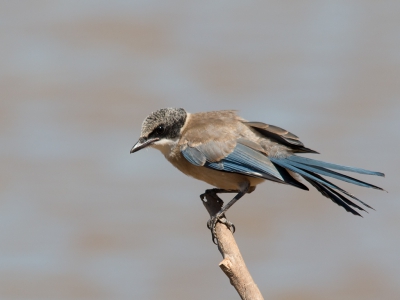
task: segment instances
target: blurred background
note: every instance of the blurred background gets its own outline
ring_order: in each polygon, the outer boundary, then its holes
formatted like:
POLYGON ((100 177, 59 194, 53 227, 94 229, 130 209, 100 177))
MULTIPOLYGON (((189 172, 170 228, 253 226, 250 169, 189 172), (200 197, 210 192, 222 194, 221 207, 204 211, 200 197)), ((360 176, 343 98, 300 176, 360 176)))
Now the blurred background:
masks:
POLYGON ((209 185, 186 177, 173 168, 156 149, 129 155, 129 151, 138 138, 142 121, 151 112, 163 107, 182 107, 191 112, 236 108, 242 117, 283 127, 298 135, 307 146, 320 152, 319 159, 385 172, 386 178, 362 176, 356 177, 385 188, 389 193, 344 184, 340 184, 376 209, 362 218, 353 216, 313 190, 308 192, 273 183, 265 183, 234 206, 228 215, 238 228, 235 236, 252 275, 266 299, 400 299, 400 188, 398 182, 400 135, 400 1, 123 1, 0 1, 0 163, 0 299, 239 299, 218 265, 221 257, 206 227, 208 216, 198 196, 209 185))

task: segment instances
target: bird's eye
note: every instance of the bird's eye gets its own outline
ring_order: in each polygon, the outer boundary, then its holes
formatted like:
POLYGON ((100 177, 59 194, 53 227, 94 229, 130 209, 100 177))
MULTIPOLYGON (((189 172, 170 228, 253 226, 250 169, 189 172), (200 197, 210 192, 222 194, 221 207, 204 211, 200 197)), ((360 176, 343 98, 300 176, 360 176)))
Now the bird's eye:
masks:
POLYGON ((166 128, 162 125, 160 125, 155 129, 155 133, 158 135, 160 135, 164 133, 165 129, 166 128))

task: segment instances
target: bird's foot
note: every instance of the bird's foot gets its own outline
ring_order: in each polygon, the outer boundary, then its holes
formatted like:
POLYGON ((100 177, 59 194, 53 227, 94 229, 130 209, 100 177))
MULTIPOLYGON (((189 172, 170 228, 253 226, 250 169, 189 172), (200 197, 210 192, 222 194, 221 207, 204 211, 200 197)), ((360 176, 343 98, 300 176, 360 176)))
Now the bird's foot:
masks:
POLYGON ((223 202, 217 195, 218 191, 219 193, 230 192, 220 189, 210 189, 205 191, 205 193, 201 194, 200 197, 203 203, 207 203, 206 207, 209 212, 211 211, 218 212, 209 219, 207 223, 207 227, 211 230, 213 244, 217 244, 216 230, 216 226, 217 222, 219 222, 226 225, 233 234, 235 231, 235 227, 233 223, 226 219, 223 208, 223 202))
POLYGON ((217 221, 227 226, 229 230, 233 233, 235 232, 235 225, 231 222, 225 217, 224 213, 218 213, 212 217, 208 220, 207 225, 208 229, 210 229, 212 235, 212 239, 213 243, 217 245, 216 228, 217 221))

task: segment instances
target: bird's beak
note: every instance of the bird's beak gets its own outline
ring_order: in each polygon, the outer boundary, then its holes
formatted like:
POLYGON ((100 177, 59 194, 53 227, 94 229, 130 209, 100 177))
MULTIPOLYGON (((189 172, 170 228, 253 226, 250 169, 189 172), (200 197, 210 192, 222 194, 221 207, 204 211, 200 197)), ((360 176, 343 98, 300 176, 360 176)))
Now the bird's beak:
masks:
POLYGON ((159 138, 152 138, 147 140, 143 140, 141 137, 136 144, 131 148, 130 153, 133 153, 138 151, 146 147, 151 145, 153 143, 159 140, 159 138))

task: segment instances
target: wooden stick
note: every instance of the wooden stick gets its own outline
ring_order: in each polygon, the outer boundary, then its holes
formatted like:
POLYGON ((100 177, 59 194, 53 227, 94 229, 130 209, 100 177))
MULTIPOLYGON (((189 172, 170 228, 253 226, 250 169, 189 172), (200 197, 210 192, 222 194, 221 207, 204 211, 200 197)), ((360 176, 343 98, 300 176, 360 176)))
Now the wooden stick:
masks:
MULTIPOLYGON (((218 222, 216 225, 216 236, 218 243, 218 248, 223 258, 219 265, 219 266, 229 279, 231 284, 233 285, 240 296, 242 300, 262 300, 264 299, 252 278, 248 270, 232 233, 224 224, 218 222)), ((223 202, 217 195, 210 193, 206 193, 203 203, 209 213, 210 217, 216 214, 221 209, 223 202)))

